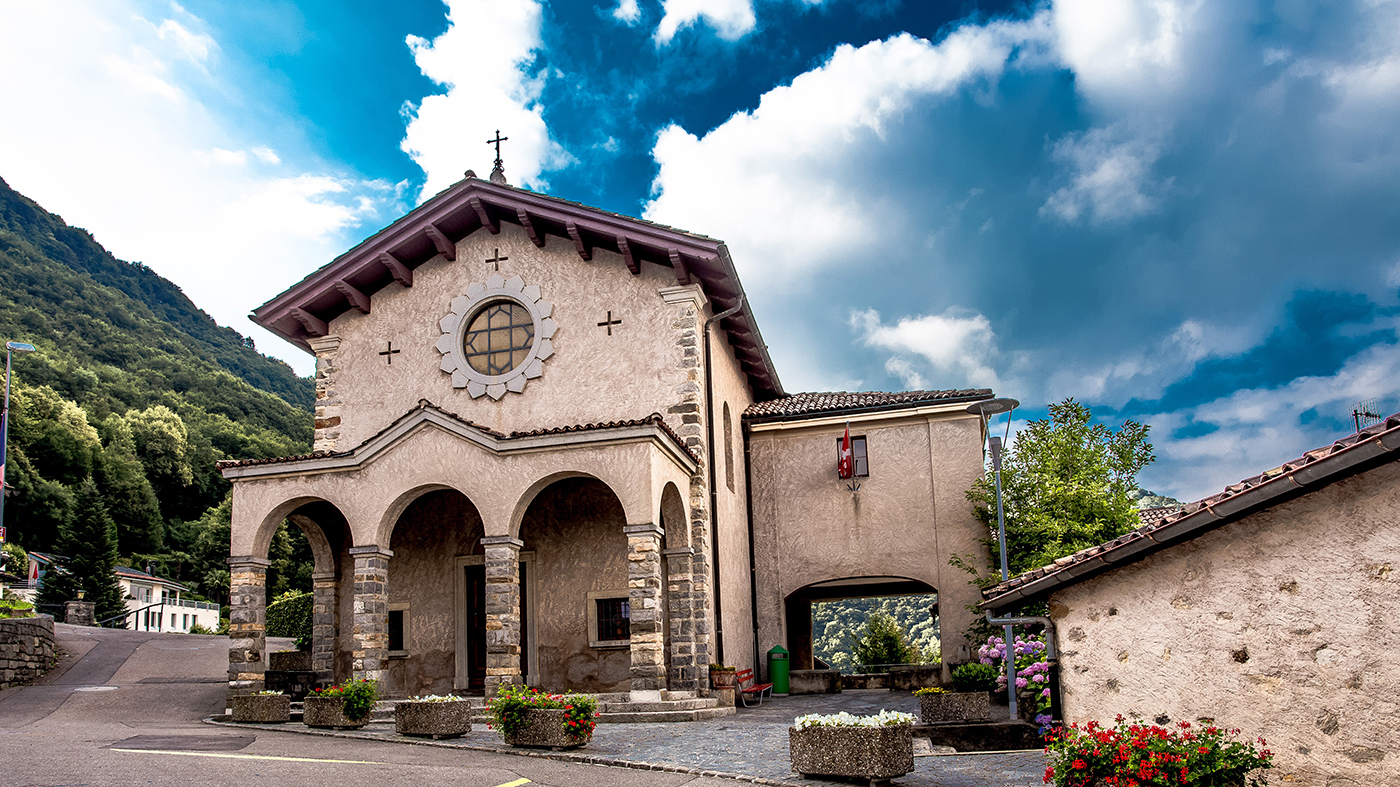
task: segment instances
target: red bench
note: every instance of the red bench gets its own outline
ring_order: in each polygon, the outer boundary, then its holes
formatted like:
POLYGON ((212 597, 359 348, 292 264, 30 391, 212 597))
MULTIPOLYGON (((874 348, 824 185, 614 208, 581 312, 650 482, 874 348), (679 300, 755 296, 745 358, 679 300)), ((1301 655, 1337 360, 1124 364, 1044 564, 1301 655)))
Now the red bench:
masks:
POLYGON ((761 705, 765 696, 771 698, 772 683, 761 684, 755 684, 754 669, 747 669, 736 673, 736 689, 739 697, 743 703, 744 707, 750 707, 749 696, 757 696, 757 704, 761 705), (746 682, 753 685, 745 687, 746 682))

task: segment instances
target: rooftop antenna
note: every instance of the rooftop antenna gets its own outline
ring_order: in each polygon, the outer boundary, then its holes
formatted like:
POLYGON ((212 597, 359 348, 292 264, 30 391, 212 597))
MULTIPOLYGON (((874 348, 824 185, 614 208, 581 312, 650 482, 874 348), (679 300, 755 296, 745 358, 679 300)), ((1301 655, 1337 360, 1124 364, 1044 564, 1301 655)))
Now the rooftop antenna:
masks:
POLYGON ((1377 398, 1370 398, 1356 403, 1352 410, 1352 415, 1357 433, 1363 429, 1382 421, 1383 417, 1380 412, 1379 404, 1377 398))
POLYGON ((509 139, 508 137, 501 137, 499 129, 495 132, 495 138, 491 140, 487 140, 486 143, 495 145, 496 156, 494 162, 494 166, 489 178, 491 182, 501 185, 508 185, 503 168, 503 163, 500 153, 500 143, 509 139))

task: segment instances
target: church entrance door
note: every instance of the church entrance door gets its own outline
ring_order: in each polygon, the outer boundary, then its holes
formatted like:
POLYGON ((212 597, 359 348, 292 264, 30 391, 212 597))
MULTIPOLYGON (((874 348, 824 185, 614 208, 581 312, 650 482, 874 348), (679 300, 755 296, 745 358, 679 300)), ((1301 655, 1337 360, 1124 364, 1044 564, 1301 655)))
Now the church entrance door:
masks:
POLYGON ((486 672, 486 645, 484 636, 486 625, 485 592, 485 567, 481 564, 464 566, 465 576, 467 623, 471 635, 467 639, 467 688, 472 691, 483 691, 486 672))

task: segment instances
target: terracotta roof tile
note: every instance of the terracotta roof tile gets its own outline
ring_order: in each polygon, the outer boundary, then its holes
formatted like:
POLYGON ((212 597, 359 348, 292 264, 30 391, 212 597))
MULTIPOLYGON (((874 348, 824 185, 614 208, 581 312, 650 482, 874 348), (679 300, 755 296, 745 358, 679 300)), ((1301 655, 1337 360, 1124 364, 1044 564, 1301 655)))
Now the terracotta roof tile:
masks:
POLYGON ((991 599, 1050 575, 1060 573, 1114 549, 1145 539, 1150 539, 1158 531, 1251 489, 1287 478, 1298 471, 1331 455, 1379 437, 1383 434, 1400 428, 1400 412, 1380 423, 1344 437, 1328 445, 1306 452, 1303 456, 1272 469, 1229 485, 1221 492, 1184 505, 1144 509, 1138 513, 1142 525, 1132 531, 1111 541, 1085 549, 1055 560, 1052 564, 1028 571, 982 591, 983 599, 991 599))
POLYGON ((756 422, 829 413, 890 409, 926 404, 931 402, 965 400, 972 401, 989 398, 993 395, 990 389, 964 389, 960 390, 933 390, 890 392, 818 392, 798 393, 751 405, 743 414, 744 419, 756 422))

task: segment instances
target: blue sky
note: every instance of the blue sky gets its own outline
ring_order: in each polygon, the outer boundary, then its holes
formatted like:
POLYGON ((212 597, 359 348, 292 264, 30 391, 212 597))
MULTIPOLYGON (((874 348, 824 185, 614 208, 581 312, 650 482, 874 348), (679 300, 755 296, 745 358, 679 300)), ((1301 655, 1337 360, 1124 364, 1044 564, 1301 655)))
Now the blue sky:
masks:
POLYGON ((989 387, 1025 402, 1032 418, 1050 401, 1074 395, 1111 423, 1130 417, 1151 423, 1159 460, 1141 480, 1156 491, 1194 499, 1340 436, 1353 401, 1377 396, 1393 412, 1400 345, 1400 6, 1393 2, 1139 0, 988 3, 893 0, 476 0, 372 2, 57 0, 40 4, 0 0, 0 178, 93 233, 120 258, 143 261, 180 285, 202 307, 309 374, 309 358, 250 325, 246 312, 471 169, 486 174, 493 154, 483 142, 500 127, 511 182, 727 240, 788 390, 989 387))

